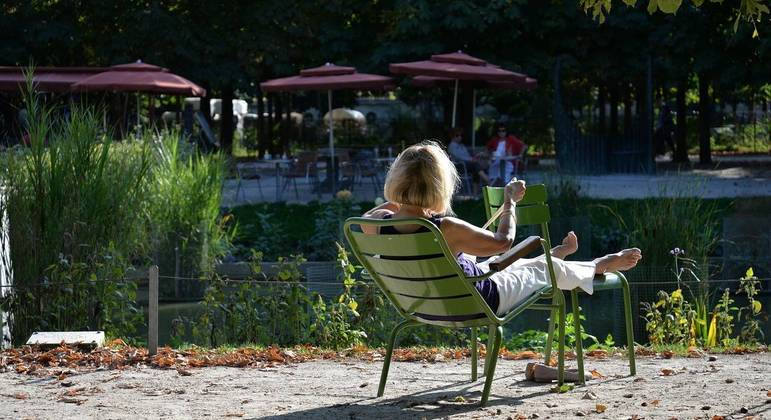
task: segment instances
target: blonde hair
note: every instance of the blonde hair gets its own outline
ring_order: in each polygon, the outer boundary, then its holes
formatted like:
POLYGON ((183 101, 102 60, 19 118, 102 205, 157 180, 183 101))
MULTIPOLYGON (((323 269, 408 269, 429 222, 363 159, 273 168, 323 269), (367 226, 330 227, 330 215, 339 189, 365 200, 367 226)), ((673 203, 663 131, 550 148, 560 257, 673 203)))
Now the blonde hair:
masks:
POLYGON ((459 182, 459 177, 455 167, 444 150, 434 141, 425 141, 409 147, 399 154, 387 173, 384 190, 384 195, 387 200, 395 203, 412 205, 431 210, 438 214, 452 214, 451 203, 453 195, 457 189, 459 182))

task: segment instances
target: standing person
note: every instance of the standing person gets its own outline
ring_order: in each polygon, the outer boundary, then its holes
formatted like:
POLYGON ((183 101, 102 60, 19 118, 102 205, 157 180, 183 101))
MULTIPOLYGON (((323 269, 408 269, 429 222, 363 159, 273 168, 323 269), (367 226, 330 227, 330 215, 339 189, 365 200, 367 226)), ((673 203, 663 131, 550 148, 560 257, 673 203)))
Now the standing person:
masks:
POLYGON ((463 162, 467 170, 472 176, 476 185, 483 183, 483 185, 489 185, 490 180, 486 172, 489 163, 484 155, 480 154, 472 157, 467 148, 462 141, 462 129, 458 127, 452 129, 450 142, 448 146, 448 152, 451 158, 455 162, 463 162))
POLYGON ((494 180, 493 185, 503 185, 514 176, 514 166, 511 160, 506 161, 504 169, 502 172, 502 157, 507 157, 522 156, 527 146, 526 144, 514 135, 508 134, 505 123, 498 123, 496 133, 487 144, 487 149, 492 154, 492 158, 489 169, 489 178, 494 180))

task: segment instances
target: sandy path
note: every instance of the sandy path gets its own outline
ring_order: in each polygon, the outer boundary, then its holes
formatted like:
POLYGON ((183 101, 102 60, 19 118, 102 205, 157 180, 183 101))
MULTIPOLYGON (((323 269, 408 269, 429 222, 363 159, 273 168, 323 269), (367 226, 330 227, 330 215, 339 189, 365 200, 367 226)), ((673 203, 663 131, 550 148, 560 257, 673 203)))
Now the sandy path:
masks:
POLYGON ((642 418, 710 418, 714 415, 741 418, 743 408, 756 418, 771 418, 771 397, 767 396, 771 385, 771 353, 736 356, 720 355, 717 360, 677 358, 673 359, 638 358, 637 379, 624 376, 628 371, 624 359, 588 360, 588 367, 607 376, 563 394, 550 393, 550 385, 524 382, 523 369, 527 361, 500 361, 489 404, 483 410, 476 406, 483 382, 470 383, 469 360, 431 363, 393 363, 385 396, 380 399, 375 398, 381 363, 357 361, 317 361, 265 369, 214 368, 190 369, 190 377, 174 371, 144 367, 80 373, 61 381, 7 372, 0 374, 0 418, 76 418, 299 418, 468 418, 572 418, 579 415, 595 418, 629 418, 635 414, 642 418), (604 413, 596 413, 597 403, 608 407, 604 413), (588 390, 596 394, 596 399, 583 399, 588 390), (662 375, 662 368, 675 370, 671 376, 662 375))

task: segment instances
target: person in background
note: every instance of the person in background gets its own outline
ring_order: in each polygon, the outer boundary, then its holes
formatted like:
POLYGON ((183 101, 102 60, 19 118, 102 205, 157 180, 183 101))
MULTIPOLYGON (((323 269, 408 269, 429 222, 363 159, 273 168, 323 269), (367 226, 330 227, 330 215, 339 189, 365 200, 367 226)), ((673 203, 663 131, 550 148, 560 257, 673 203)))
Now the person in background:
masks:
POLYGON ((448 152, 452 160, 457 163, 462 162, 465 164, 467 170, 472 176, 475 184, 489 185, 489 178, 486 172, 487 167, 489 164, 485 155, 481 154, 472 157, 467 148, 462 141, 462 129, 458 127, 451 129, 451 138, 448 147, 448 152))
POLYGON ((508 134, 505 123, 498 123, 496 133, 487 144, 487 148, 493 157, 489 167, 489 178, 493 180, 493 185, 504 185, 514 176, 514 166, 511 160, 505 162, 505 166, 504 173, 501 173, 501 158, 505 156, 511 157, 516 156, 522 156, 527 146, 526 144, 514 135, 508 134))

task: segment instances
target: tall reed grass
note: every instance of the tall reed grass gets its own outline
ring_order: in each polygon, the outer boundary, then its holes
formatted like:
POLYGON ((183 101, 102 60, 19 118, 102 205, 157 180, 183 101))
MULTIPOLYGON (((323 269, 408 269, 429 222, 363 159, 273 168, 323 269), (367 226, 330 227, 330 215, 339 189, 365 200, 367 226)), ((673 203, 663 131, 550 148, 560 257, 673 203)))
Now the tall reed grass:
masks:
POLYGON ((136 303, 136 282, 122 280, 130 265, 145 266, 156 261, 165 271, 192 273, 205 272, 229 243, 219 221, 220 191, 224 174, 223 158, 218 155, 203 155, 182 146, 174 133, 146 133, 143 139, 113 142, 109 133, 102 133, 100 111, 72 103, 68 119, 58 116, 54 109, 43 104, 29 80, 25 99, 28 116, 29 147, 18 146, 3 153, 1 180, 5 196, 3 209, 8 216, 11 257, 14 274, 14 292, 0 303, 13 313, 12 332, 14 343, 23 342, 33 330, 101 329, 116 335, 131 335, 142 315, 136 303), (177 248, 176 258, 168 258, 169 250, 177 248))

